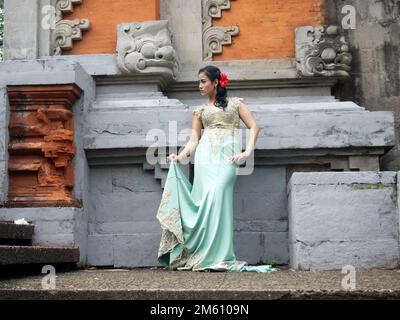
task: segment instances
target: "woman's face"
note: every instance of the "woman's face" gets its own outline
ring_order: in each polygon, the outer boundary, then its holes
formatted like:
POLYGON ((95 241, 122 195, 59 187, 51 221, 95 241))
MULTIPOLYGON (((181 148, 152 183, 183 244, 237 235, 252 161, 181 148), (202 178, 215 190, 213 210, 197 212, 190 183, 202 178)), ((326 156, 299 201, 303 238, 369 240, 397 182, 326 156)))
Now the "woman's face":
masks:
MULTIPOLYGON (((206 95, 210 95, 211 92, 213 92, 216 84, 215 84, 203 73, 199 73, 198 77, 199 83, 199 88, 201 95, 206 96, 206 95)), ((214 81, 217 82, 217 81, 218 80, 214 81)))

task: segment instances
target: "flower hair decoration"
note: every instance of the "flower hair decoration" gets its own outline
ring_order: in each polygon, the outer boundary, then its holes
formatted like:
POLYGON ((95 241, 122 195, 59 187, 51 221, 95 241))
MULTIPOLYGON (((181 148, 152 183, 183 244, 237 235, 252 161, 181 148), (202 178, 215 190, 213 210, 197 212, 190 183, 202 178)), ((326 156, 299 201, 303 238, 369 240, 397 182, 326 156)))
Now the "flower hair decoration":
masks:
POLYGON ((229 82, 229 80, 227 74, 223 72, 220 73, 220 78, 219 83, 222 88, 225 88, 229 82))

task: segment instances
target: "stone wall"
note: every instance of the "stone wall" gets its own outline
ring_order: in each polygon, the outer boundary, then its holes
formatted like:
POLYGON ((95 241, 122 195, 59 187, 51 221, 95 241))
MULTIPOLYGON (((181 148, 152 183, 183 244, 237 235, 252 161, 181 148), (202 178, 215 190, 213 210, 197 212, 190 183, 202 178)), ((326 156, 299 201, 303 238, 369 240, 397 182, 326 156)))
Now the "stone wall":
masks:
POLYGON ((0 157, 0 202, 3 203, 7 199, 8 189, 8 156, 7 147, 9 142, 8 125, 10 116, 8 99, 6 87, 0 87, 0 107, 1 105, 0 114, 0 152, 1 150, 0 157))
POLYGON ((353 5, 356 10, 356 29, 348 29, 347 33, 354 61, 350 80, 335 88, 335 95, 342 100, 350 100, 372 111, 383 110, 389 110, 395 114, 397 146, 381 160, 381 170, 391 170, 396 171, 400 169, 400 151, 398 146, 400 134, 400 0, 345 0, 328 1, 329 22, 334 24, 341 25, 341 21, 344 16, 341 12, 343 5, 353 5))
MULTIPOLYGON (((80 260, 82 264, 86 263, 87 228, 88 214, 88 170, 87 161, 83 145, 85 130, 85 114, 93 102, 95 94, 95 83, 79 64, 62 60, 53 61, 33 60, 15 60, 0 63, 0 106, 2 111, 1 117, 0 145, 2 149, 0 178, 1 184, 0 188, 2 199, 0 209, 0 220, 12 221, 18 219, 23 218, 35 224, 34 244, 38 244, 58 246, 79 246, 81 255, 80 260), (58 206, 56 202, 51 204, 36 202, 37 208, 30 207, 31 202, 23 205, 9 202, 7 198, 9 179, 8 171, 10 170, 9 155, 8 151, 10 139, 11 104, 7 94, 7 88, 14 86, 32 86, 45 91, 56 84, 62 86, 72 84, 77 86, 82 90, 82 94, 69 110, 73 113, 73 137, 75 148, 74 156, 71 160, 74 168, 72 179, 74 187, 71 191, 71 197, 77 200, 74 206, 68 207, 58 206)), ((53 123, 45 117, 41 117, 43 124, 31 123, 26 133, 35 128, 38 135, 51 131, 46 125, 53 123)), ((43 107, 46 103, 46 99, 35 100, 35 95, 19 95, 22 100, 38 104, 43 107)), ((29 157, 24 157, 27 161, 24 168, 32 171, 31 166, 37 165, 41 161, 36 161, 29 157)), ((36 155, 43 155, 46 150, 37 149, 36 155)), ((66 92, 58 102, 61 106, 66 92)), ((54 192, 50 190, 50 197, 54 192)), ((36 143, 26 144, 29 146, 36 143)), ((24 181, 29 184, 30 180, 24 181)))
MULTIPOLYGON (((91 200, 89 218, 88 253, 88 265, 109 265, 117 267, 151 266, 158 265, 155 253, 157 252, 161 234, 159 223, 155 216, 162 196, 162 190, 159 180, 155 179, 154 172, 144 170, 142 164, 130 165, 96 166, 91 166, 90 177, 91 200)), ((284 264, 289 263, 289 257, 287 233, 288 229, 286 189, 286 168, 282 166, 256 166, 254 175, 246 176, 239 176, 234 191, 234 242, 237 259, 245 260, 251 264, 273 262, 284 264), (265 181, 271 181, 266 186, 265 181)))
POLYGON ((397 193, 399 182, 399 176, 397 172, 341 172, 301 173, 297 172, 293 174, 288 184, 290 265, 295 269, 309 270, 314 269, 340 269, 347 265, 351 265, 357 268, 398 267, 400 263, 399 246, 399 214, 397 193))

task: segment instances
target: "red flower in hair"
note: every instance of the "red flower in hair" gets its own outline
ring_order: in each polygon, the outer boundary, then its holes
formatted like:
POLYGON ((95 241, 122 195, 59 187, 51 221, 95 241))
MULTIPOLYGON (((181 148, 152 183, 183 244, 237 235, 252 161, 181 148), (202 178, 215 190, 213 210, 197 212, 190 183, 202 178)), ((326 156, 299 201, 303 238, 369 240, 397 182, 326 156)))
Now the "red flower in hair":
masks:
POLYGON ((220 78, 219 83, 222 88, 225 88, 229 82, 228 76, 225 73, 221 72, 220 74, 220 78))

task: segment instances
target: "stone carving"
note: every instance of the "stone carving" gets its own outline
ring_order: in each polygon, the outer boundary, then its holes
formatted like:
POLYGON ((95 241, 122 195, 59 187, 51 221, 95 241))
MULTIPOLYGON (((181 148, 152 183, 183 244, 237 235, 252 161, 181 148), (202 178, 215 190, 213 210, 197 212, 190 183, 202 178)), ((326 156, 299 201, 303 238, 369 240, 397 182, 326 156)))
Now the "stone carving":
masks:
POLYGON ((82 31, 89 29, 90 23, 88 19, 81 19, 67 20, 63 19, 63 13, 69 13, 73 12, 73 5, 82 3, 82 0, 57 0, 55 6, 55 28, 52 33, 52 43, 51 41, 53 55, 61 55, 63 50, 72 49, 74 40, 82 40, 82 31))
POLYGON ((203 61, 211 61, 213 53, 222 53, 222 45, 227 45, 232 43, 232 36, 235 36, 239 34, 239 27, 237 26, 220 27, 218 26, 212 27, 212 18, 220 18, 222 14, 222 10, 230 9, 232 0, 203 0, 202 5, 202 25, 203 47, 203 61))
POLYGON ((393 24, 397 24, 400 14, 400 0, 376 0, 373 4, 373 9, 370 9, 370 17, 378 22, 381 25, 386 28, 393 24))
POLYGON ((146 21, 142 22, 126 23, 118 25, 117 37, 117 62, 118 66, 123 73, 134 73, 147 74, 168 73, 174 78, 178 71, 178 60, 177 55, 172 43, 172 35, 168 28, 168 20, 161 20, 159 21, 146 21))
POLYGON ((79 202, 73 197, 74 177, 74 165, 72 160, 76 152, 74 141, 74 116, 72 110, 73 104, 78 101, 82 93, 81 89, 75 85, 65 85, 7 86, 10 105, 10 114, 9 131, 10 139, 8 147, 9 157, 8 165, 9 179, 7 206, 17 206, 21 207, 32 206, 79 206, 79 202))
POLYGON ((380 2, 383 4, 384 8, 386 14, 391 15, 398 15, 400 12, 400 1, 398 0, 388 0, 384 1, 380 0, 379 2, 380 2))
POLYGON ((337 26, 330 26, 326 27, 320 26, 315 27, 311 26, 296 28, 296 63, 299 73, 303 76, 317 76, 340 77, 350 77, 350 73, 352 57, 349 51, 349 46, 345 39, 344 35, 339 34, 337 26))

